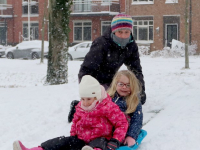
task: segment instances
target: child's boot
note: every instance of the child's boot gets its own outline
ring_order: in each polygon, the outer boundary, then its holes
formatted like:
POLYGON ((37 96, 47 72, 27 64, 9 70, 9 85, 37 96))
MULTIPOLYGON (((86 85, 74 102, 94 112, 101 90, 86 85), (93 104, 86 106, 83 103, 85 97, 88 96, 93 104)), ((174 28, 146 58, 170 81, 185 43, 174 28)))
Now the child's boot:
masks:
POLYGON ((22 141, 15 141, 13 144, 13 150, 43 150, 43 148, 39 147, 30 148, 30 149, 25 147, 21 142, 22 141))

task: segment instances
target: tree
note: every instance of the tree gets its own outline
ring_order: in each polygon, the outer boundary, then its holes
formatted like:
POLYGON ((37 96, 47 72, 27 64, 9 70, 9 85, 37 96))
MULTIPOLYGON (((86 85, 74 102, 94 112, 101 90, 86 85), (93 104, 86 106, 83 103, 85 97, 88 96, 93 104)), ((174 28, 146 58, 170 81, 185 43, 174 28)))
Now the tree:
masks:
POLYGON ((185 68, 189 68, 189 55, 188 51, 189 41, 189 23, 191 18, 190 17, 189 13, 190 5, 189 7, 190 3, 189 0, 185 0, 185 17, 184 15, 185 19, 184 17, 185 21, 185 68))
POLYGON ((53 85, 58 84, 63 84, 68 82, 68 69, 67 62, 68 64, 67 56, 68 46, 69 40, 68 42, 68 37, 70 30, 69 26, 70 8, 71 10, 72 1, 70 0, 49 0, 49 48, 48 61, 48 65, 46 83, 47 84, 53 85))
MULTIPOLYGON (((189 48, 189 44, 191 44, 190 33, 191 35, 189 28, 190 30, 191 22, 191 0, 185 0, 184 7, 184 9, 183 9, 180 7, 178 8, 181 14, 183 14, 184 18, 185 23, 184 21, 185 30, 184 34, 185 38, 185 68, 188 69, 189 67, 189 54, 188 50, 189 52, 188 46, 189 48)), ((178 0, 174 0, 174 3, 178 2, 176 1, 178 0)))
POLYGON ((41 58, 40 63, 43 63, 44 53, 44 37, 45 27, 45 23, 47 11, 47 0, 45 0, 43 11, 42 26, 42 31, 41 29, 42 34, 41 32, 42 39, 41 50, 41 58))

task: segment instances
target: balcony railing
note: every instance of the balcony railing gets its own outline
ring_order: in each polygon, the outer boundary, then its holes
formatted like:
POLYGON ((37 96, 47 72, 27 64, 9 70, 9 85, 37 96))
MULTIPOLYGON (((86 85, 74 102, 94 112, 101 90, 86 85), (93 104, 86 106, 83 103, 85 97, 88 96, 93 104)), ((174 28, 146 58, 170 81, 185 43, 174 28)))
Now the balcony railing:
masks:
POLYGON ((104 13, 108 12, 106 13, 115 12, 119 12, 120 10, 119 0, 73 0, 72 13, 90 14, 93 13, 93 14, 98 13, 104 13))
POLYGON ((12 5, 6 4, 0 4, 0 18, 12 18, 13 16, 13 9, 12 5))

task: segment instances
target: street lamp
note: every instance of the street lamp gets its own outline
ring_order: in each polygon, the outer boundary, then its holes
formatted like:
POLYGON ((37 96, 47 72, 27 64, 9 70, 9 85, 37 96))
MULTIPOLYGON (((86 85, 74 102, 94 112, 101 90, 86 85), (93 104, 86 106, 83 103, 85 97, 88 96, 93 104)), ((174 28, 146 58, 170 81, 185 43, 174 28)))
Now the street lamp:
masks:
POLYGON ((30 42, 30 0, 28 0, 28 39, 30 42))

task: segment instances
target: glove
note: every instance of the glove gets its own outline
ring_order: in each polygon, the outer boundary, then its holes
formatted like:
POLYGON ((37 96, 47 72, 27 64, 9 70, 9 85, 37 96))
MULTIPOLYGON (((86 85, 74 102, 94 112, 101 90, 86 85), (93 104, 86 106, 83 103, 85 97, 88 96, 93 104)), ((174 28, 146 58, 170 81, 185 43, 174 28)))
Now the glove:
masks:
POLYGON ((120 142, 116 139, 113 138, 108 142, 107 147, 109 150, 113 150, 117 149, 120 145, 120 142))
POLYGON ((91 141, 88 145, 92 147, 93 148, 99 148, 103 150, 107 150, 107 140, 103 137, 99 137, 101 138, 97 138, 91 141))
POLYGON ((124 145, 133 146, 136 142, 134 138, 133 140, 133 138, 129 136, 125 138, 124 145))
POLYGON ((76 100, 73 100, 70 105, 70 111, 68 115, 68 123, 71 123, 73 119, 74 115, 74 114, 76 111, 75 106, 81 101, 76 100))
POLYGON ((140 95, 142 106, 146 101, 146 95, 145 91, 142 90, 142 93, 141 91, 140 95))

